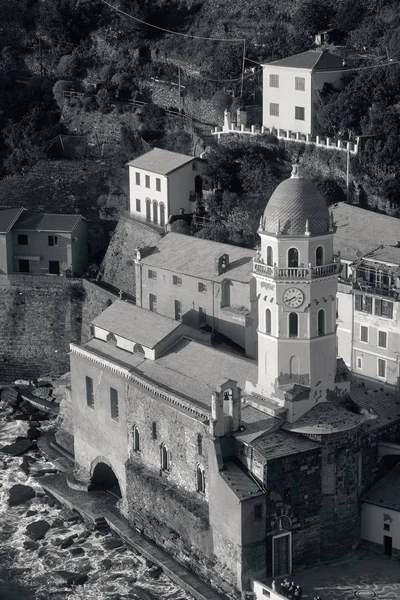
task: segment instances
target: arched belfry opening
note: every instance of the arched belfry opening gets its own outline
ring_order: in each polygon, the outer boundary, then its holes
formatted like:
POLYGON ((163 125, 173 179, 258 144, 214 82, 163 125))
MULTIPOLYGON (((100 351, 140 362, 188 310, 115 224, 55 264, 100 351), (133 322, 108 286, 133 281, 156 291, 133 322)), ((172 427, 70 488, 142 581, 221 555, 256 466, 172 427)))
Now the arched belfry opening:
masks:
POLYGON ((117 478, 113 470, 110 466, 103 462, 98 462, 94 468, 89 489, 89 491, 101 490, 102 491, 107 491, 119 498, 123 497, 122 496, 120 486, 117 478))

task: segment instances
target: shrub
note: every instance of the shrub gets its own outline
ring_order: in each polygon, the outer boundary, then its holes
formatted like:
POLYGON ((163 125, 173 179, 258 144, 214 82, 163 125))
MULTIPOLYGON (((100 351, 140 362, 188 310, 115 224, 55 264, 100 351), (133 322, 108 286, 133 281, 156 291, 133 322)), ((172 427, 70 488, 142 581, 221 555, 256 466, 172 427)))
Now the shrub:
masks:
POLYGON ((61 111, 64 103, 64 91, 73 89, 73 82, 69 80, 58 80, 54 85, 52 89, 53 95, 56 102, 61 111))

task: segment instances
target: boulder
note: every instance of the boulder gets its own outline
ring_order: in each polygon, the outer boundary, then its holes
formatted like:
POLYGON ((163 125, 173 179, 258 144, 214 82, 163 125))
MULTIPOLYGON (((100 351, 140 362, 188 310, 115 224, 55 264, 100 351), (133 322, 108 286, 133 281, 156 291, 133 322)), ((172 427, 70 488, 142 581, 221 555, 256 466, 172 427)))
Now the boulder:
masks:
POLYGON ((87 573, 76 573, 64 570, 58 570, 54 572, 59 575, 63 579, 65 580, 68 585, 82 585, 86 583, 88 579, 87 573))
POLYGON ((155 566, 148 570, 148 576, 154 579, 159 579, 159 578, 163 572, 161 567, 159 566, 155 566))
POLYGON ((60 547, 62 549, 66 549, 73 545, 74 541, 78 536, 77 534, 73 534, 65 539, 61 542, 60 547))
POLYGON ((23 542, 23 545, 26 550, 38 550, 39 546, 39 545, 36 541, 32 540, 27 540, 23 542))
POLYGON ((52 528, 58 528, 63 527, 63 522, 61 518, 56 517, 51 525, 52 528))
POLYGON ((37 515, 37 510, 33 509, 29 509, 24 516, 29 517, 37 515))
POLYGON ((15 442, 9 445, 0 448, 0 452, 13 456, 20 456, 31 450, 36 450, 37 446, 36 442, 31 441, 26 438, 18 438, 15 442))
POLYGON ((26 502, 35 497, 35 492, 33 488, 29 486, 17 484, 10 488, 9 492, 8 505, 11 506, 17 506, 26 502))
POLYGON ((81 547, 70 548, 70 554, 73 556, 81 556, 85 555, 85 550, 81 547))
POLYGON ((25 455, 19 467, 22 472, 26 475, 28 476, 30 473, 30 463, 27 461, 25 455))
POLYGON ((110 559, 106 558, 101 561, 101 566, 102 564, 103 568, 107 570, 111 568, 113 564, 113 563, 110 559))
POLYGON ((106 539, 104 542, 104 547, 108 549, 115 549, 121 547, 123 544, 122 540, 114 538, 109 538, 111 539, 106 539))
POLYGON ((6 401, 9 406, 16 407, 19 405, 22 400, 22 398, 18 390, 12 389, 13 388, 8 388, 4 390, 3 389, 1 396, 2 401, 6 401))
POLYGON ((39 520, 29 524, 26 528, 26 533, 29 537, 35 541, 37 541, 44 538, 46 534, 50 527, 49 523, 44 520, 39 520))
POLYGON ((39 439, 39 438, 41 434, 41 430, 36 427, 32 427, 32 426, 28 429, 27 434, 27 439, 31 441, 35 441, 35 440, 39 439))

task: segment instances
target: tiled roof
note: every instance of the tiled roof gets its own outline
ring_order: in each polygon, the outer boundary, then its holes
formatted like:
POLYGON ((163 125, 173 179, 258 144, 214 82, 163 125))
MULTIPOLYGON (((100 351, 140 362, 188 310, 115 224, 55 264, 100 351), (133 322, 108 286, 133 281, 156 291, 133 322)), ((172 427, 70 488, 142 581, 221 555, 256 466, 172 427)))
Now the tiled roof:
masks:
POLYGON ((288 423, 283 426, 285 430, 306 435, 323 435, 346 431, 358 427, 364 420, 364 416, 352 412, 340 406, 337 406, 330 402, 322 402, 312 408, 295 422, 291 424, 288 423))
POLYGON ((227 278, 235 281, 248 282, 252 280, 252 259, 255 255, 254 251, 236 246, 220 243, 171 232, 162 238, 158 243, 153 253, 142 258, 142 264, 156 268, 162 268, 178 274, 184 274, 203 279, 219 282, 227 278), (229 266, 222 275, 215 274, 215 259, 227 253, 229 257, 229 266))
POLYGON ((237 464, 232 461, 225 463, 222 471, 220 471, 220 475, 230 487, 235 494, 240 500, 244 500, 255 495, 260 495, 264 493, 261 487, 257 485, 255 481, 244 472, 237 464))
POLYGON ((140 308, 133 304, 121 300, 117 300, 106 309, 92 321, 93 325, 97 326, 105 330, 152 349, 153 347, 173 331, 180 327, 181 323, 172 319, 156 313, 140 308))
POLYGON ((319 444, 305 437, 288 432, 281 429, 271 433, 267 432, 249 444, 262 459, 266 461, 286 456, 317 449, 319 448, 319 444))
POLYGON ((4 234, 8 233, 18 218, 24 210, 23 208, 12 208, 0 210, 0 234, 4 234))
POLYGON ((281 419, 276 418, 262 412, 256 408, 245 404, 242 406, 241 417, 241 423, 244 429, 235 433, 234 436, 240 441, 247 444, 251 442, 265 433, 279 428, 282 423, 281 419))
POLYGON ((13 229, 17 230, 24 231, 64 232, 68 233, 72 232, 83 217, 80 215, 56 214, 38 214, 26 211, 25 211, 18 220, 13 229))
POLYGON ((379 481, 362 497, 362 501, 390 509, 400 511, 400 463, 392 469, 379 481))
POLYGON ((363 427, 366 431, 375 429, 400 420, 400 405, 392 395, 378 387, 367 390, 361 387, 354 382, 351 385, 350 395, 352 399, 361 409, 365 419, 363 427))
MULTIPOLYGON (((181 338, 166 351, 164 355, 153 361, 135 355, 100 340, 93 338, 83 346, 84 349, 105 357, 131 370, 132 373, 141 376, 162 389, 178 395, 194 405, 209 411, 211 407, 211 397, 216 387, 223 381, 229 379, 237 381, 242 389, 248 377, 252 379, 256 378, 257 370, 256 362, 217 350, 211 347, 186 338, 181 338)), ((138 309, 151 315, 156 315, 143 309, 138 309)), ((148 322, 149 329, 156 326, 148 322)))
POLYGON ((378 260, 397 263, 399 259, 399 251, 396 247, 400 239, 400 219, 380 214, 355 206, 344 203, 339 203, 331 207, 337 228, 334 238, 334 252, 340 251, 343 259, 355 262, 360 256, 369 256, 378 260))
POLYGON ((327 204, 324 198, 311 181, 306 178, 299 174, 294 173, 290 178, 280 183, 269 200, 263 215, 263 229, 267 232, 274 234, 279 230, 282 234, 293 235, 304 235, 306 228, 306 223, 308 219, 310 234, 320 234, 329 232, 329 212, 327 204))
POLYGON ((315 71, 328 70, 345 70, 347 66, 343 66, 342 59, 340 56, 334 55, 326 50, 310 50, 305 52, 278 60, 265 64, 281 67, 297 68, 315 71))
POLYGON ((166 175, 190 162, 194 160, 202 160, 194 157, 158 148, 155 148, 150 151, 135 159, 127 163, 129 167, 134 167, 138 169, 142 169, 162 175, 166 175))

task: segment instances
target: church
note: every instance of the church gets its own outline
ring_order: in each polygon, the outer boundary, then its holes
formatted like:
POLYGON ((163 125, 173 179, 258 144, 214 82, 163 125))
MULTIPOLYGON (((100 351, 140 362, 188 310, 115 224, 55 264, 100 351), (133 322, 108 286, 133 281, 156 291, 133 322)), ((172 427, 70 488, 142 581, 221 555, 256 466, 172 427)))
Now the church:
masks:
MULTIPOLYGON (((254 331, 253 359, 223 345, 215 346, 210 331, 129 302, 117 300, 92 321, 90 339, 82 345, 70 344, 75 480, 86 486, 107 485, 119 490, 119 508, 130 523, 199 575, 233 595, 251 589, 252 581, 286 576, 303 567, 342 557, 360 543, 360 499, 390 467, 390 449, 400 440, 400 414, 393 398, 383 389, 371 393, 353 382, 337 351, 336 324, 336 298, 341 265, 333 252, 335 225, 324 198, 298 167, 294 165, 291 177, 280 184, 271 197, 259 222, 260 250, 251 261, 252 282, 251 317, 245 325, 254 331)), ((193 290, 193 305, 215 287, 201 282, 193 290)), ((212 262, 224 255, 212 241, 209 252, 212 262)), ((219 276, 239 266, 225 258, 219 276)), ((136 273, 143 259, 139 250, 134 258, 136 273)), ((153 261, 151 279, 157 279, 157 264, 153 261)), ((166 281, 168 274, 166 265, 160 280, 166 281)), ((214 294, 209 308, 214 312, 214 294)))

